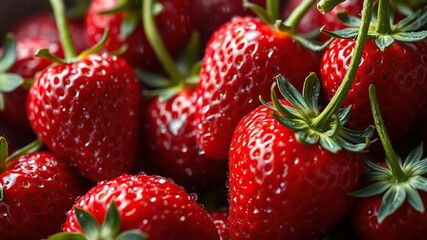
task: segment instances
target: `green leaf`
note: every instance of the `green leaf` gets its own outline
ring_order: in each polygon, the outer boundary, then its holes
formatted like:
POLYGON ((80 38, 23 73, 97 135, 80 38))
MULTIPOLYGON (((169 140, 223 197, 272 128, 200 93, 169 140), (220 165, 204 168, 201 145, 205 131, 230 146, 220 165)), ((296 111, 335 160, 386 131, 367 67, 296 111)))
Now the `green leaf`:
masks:
POLYGON ((323 28, 321 28, 321 32, 326 34, 330 36, 335 38, 352 39, 358 36, 358 28, 350 28, 334 31, 329 31, 323 28))
POLYGON ((350 142, 349 142, 343 138, 339 136, 335 138, 338 144, 342 146, 342 148, 348 151, 353 152, 362 152, 367 148, 368 144, 366 143, 360 143, 354 144, 350 142))
POLYGON ((427 172, 427 159, 422 159, 424 160, 417 161, 417 162, 407 166, 408 167, 404 168, 405 172, 411 173, 409 174, 411 175, 416 175, 420 176, 426 174, 427 172))
POLYGON ((375 42, 378 48, 382 51, 383 51, 392 44, 395 40, 396 39, 389 35, 381 35, 375 38, 375 42))
POLYGON ((352 196, 359 197, 369 197, 373 196, 378 195, 384 192, 390 188, 390 184, 386 182, 380 181, 382 182, 376 182, 366 187, 355 191, 349 194, 352 196))
POLYGON ((347 106, 349 107, 342 108, 339 110, 337 114, 339 119, 343 125, 349 120, 351 113, 351 108, 352 110, 351 106, 347 106))
POLYGON ((116 240, 144 240, 148 239, 148 236, 144 233, 138 230, 131 230, 123 232, 114 239, 116 240))
POLYGON ((329 151, 329 152, 336 153, 342 149, 342 147, 337 143, 335 139, 334 139, 322 134, 323 135, 320 135, 319 143, 320 143, 322 147, 329 151))
POLYGON ((4 40, 3 54, 0 58, 0 73, 3 73, 7 71, 11 67, 12 67, 16 60, 16 55, 17 49, 16 41, 13 35, 14 34, 8 33, 10 34, 7 34, 4 40))
POLYGON ((385 218, 393 213, 402 205, 406 198, 406 191, 400 186, 392 186, 384 195, 382 199, 382 201, 378 211, 378 223, 382 223, 385 218))
POLYGON ((103 236, 107 238, 109 236, 115 236, 119 233, 121 222, 120 216, 115 205, 114 200, 112 200, 109 205, 107 211, 104 221, 103 225, 101 227, 101 236, 103 236))
POLYGON ((413 32, 419 29, 424 26, 427 22, 427 9, 423 8, 425 9, 421 9, 405 18, 399 21, 394 27, 396 32, 413 32))
POLYGON ((423 213, 425 209, 424 210, 424 206, 420 196, 417 190, 411 187, 408 187, 405 189, 407 194, 407 199, 410 205, 419 212, 423 213))
POLYGON ((0 92, 4 93, 8 93, 13 91, 23 84, 24 80, 23 79, 20 75, 12 73, 0 73, 0 92))
POLYGON ((427 30, 422 30, 424 31, 414 32, 399 32, 392 35, 397 41, 404 42, 417 42, 423 40, 427 38, 427 30))
POLYGON ((410 184, 416 189, 421 190, 427 192, 427 179, 424 177, 420 176, 416 176, 416 177, 411 178, 410 184))
POLYGON ((127 11, 125 15, 121 24, 120 29, 119 39, 123 41, 127 39, 135 30, 138 25, 139 25, 140 19, 140 15, 136 12, 131 11, 127 11))
POLYGON ((340 123, 338 118, 336 114, 335 114, 331 116, 333 117, 332 118, 329 125, 329 128, 324 134, 328 136, 329 137, 333 138, 333 137, 337 136, 337 135, 341 129, 341 123, 340 123))
MULTIPOLYGON (((318 115, 319 110, 318 107, 318 101, 320 94, 320 82, 316 74, 314 73, 310 73, 310 74, 305 80, 303 87, 303 98, 306 99, 309 109, 311 109, 312 110, 314 115, 318 115)), ((309 116, 312 117, 316 117, 314 116, 309 116)))
POLYGON ((340 12, 342 13, 338 13, 337 16, 341 22, 348 26, 357 28, 361 26, 361 19, 353 16, 351 16, 346 12, 340 12))
POLYGON ((282 116, 278 114, 275 111, 274 113, 273 111, 272 116, 277 119, 280 123, 288 128, 298 131, 302 130, 307 129, 307 124, 302 120, 298 118, 293 118, 286 116, 282 116))
POLYGON ((369 171, 371 172, 364 173, 363 176, 363 180, 366 181, 376 182, 381 181, 389 181, 390 177, 390 175, 389 174, 385 174, 381 172, 369 171))
POLYGON ((392 176, 391 170, 379 165, 368 160, 365 155, 362 155, 365 165, 370 169, 377 172, 382 172, 380 173, 386 174, 390 176, 392 176))
POLYGON ((87 211, 77 207, 74 208, 76 216, 76 217, 85 235, 90 239, 98 239, 98 238, 100 234, 100 227, 98 223, 92 215, 88 212, 87 211))
POLYGON ((63 59, 57 57, 51 54, 48 49, 40 49, 36 51, 35 56, 38 57, 44 58, 50 60, 50 61, 62 64, 67 64, 67 61, 63 59))
POLYGON ((303 110, 309 109, 309 105, 306 101, 294 86, 285 78, 281 75, 275 76, 279 90, 282 94, 295 108, 303 110))
POLYGON ((53 235, 48 238, 48 240, 88 240, 83 234, 79 233, 72 233, 66 232, 62 232, 53 235))
POLYGON ((375 131, 375 128, 372 126, 368 126, 365 130, 359 131, 361 130, 354 130, 347 128, 343 127, 342 129, 343 129, 340 135, 346 139, 350 141, 355 143, 358 142, 362 142, 370 139, 373 135, 375 131))
POLYGON ((137 69, 135 70, 140 81, 145 85, 152 88, 165 88, 171 85, 170 81, 164 76, 146 71, 141 69, 137 69))
POLYGON ((314 144, 318 142, 319 140, 319 135, 310 131, 300 131, 295 133, 295 136, 298 142, 300 142, 310 144, 314 144))
POLYGON ((407 168, 407 167, 412 165, 416 163, 417 161, 421 160, 423 152, 423 144, 420 144, 420 145, 410 152, 410 153, 405 160, 404 165, 403 163, 403 168, 407 168))
POLYGON ((106 43, 108 39, 109 34, 110 32, 108 28, 104 31, 102 38, 101 36, 101 40, 99 41, 94 45, 90 48, 86 50, 85 50, 79 54, 79 58, 85 59, 83 58, 85 58, 91 54, 97 53, 100 52, 106 43))
POLYGON ((331 38, 327 41, 320 45, 313 42, 301 36, 297 35, 293 35, 293 39, 299 43, 305 48, 311 50, 315 52, 321 52, 325 50, 334 39, 335 38, 331 38))

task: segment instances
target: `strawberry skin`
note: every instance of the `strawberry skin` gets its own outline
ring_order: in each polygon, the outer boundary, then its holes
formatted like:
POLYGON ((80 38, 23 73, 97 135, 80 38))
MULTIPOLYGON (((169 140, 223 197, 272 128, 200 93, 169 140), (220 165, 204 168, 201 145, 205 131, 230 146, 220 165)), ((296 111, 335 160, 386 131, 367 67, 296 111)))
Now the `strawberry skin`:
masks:
POLYGON ((47 146, 79 171, 84 176, 94 182, 117 176, 130 170, 135 154, 138 134, 141 93, 140 85, 131 67, 121 58, 114 56, 93 54, 82 60, 69 64, 55 65, 47 69, 36 79, 29 92, 27 104, 27 111, 30 122, 34 130, 47 146))
POLYGON ((229 170, 229 231, 232 239, 320 239, 349 212, 354 200, 347 194, 358 187, 360 181, 359 176, 362 170, 361 155, 345 151, 334 154, 323 149, 319 144, 311 145, 300 144, 294 137, 294 131, 283 126, 275 118, 270 115, 272 111, 264 106, 260 106, 241 120, 234 133, 230 149, 229 170))
POLYGON ((269 86, 274 82, 273 77, 280 73, 287 77, 297 88, 301 89, 306 75, 310 72, 316 72, 319 67, 319 59, 314 53, 300 45, 288 34, 277 30, 262 21, 252 17, 236 17, 216 31, 208 43, 203 60, 200 75, 200 80, 197 88, 198 98, 196 105, 197 140, 206 156, 216 159, 223 159, 227 158, 229 146, 234 129, 240 119, 260 104, 258 98, 260 96, 269 97, 269 86))
MULTIPOLYGON (((366 240, 385 239, 395 240, 416 239, 425 239, 426 237, 425 232, 427 228, 427 213, 421 213, 416 210, 406 202, 395 212, 386 218, 384 220, 380 225, 378 222, 378 211, 382 199, 382 195, 378 195, 372 197, 359 199, 351 215, 353 228, 358 235, 360 239, 366 240)), ((419 193, 424 206, 427 204, 427 192, 420 191, 419 193)))
MULTIPOLYGON (((404 43, 396 41, 382 52, 376 45, 374 40, 368 40, 365 46, 361 64, 359 66, 352 87, 349 92, 344 103, 345 106, 352 105, 352 115, 347 126, 358 129, 362 129, 373 123, 368 96, 368 88, 370 84, 374 84, 378 90, 378 99, 382 112, 385 124, 391 139, 397 140, 408 133, 426 106, 427 78, 427 40, 411 43, 404 43)), ((354 46, 354 40, 337 39, 333 41, 329 47, 325 52, 322 59, 321 78, 324 92, 330 100, 337 90, 347 70, 352 54, 354 46)))
POLYGON ((213 182, 226 172, 227 167, 226 163, 222 164, 215 160, 211 159, 200 153, 199 147, 196 143, 195 136, 194 118, 196 93, 194 90, 187 90, 182 90, 170 99, 164 100, 157 98, 150 103, 146 111, 145 129, 147 140, 149 144, 149 158, 152 164, 156 169, 156 173, 160 173, 163 176, 170 177, 178 183, 187 187, 202 186, 213 182))
POLYGON ((57 159, 59 158, 51 153, 43 152, 28 154, 15 159, 0 176, 0 183, 3 188, 3 198, 0 202, 0 229, 2 239, 40 239, 58 231, 61 229, 61 224, 66 220, 66 213, 73 203, 78 195, 83 193, 85 189, 83 183, 68 166, 57 159))
MULTIPOLYGON (((138 229, 147 234, 150 240, 199 239, 215 240, 219 239, 217 231, 213 222, 206 211, 181 187, 175 184, 172 180, 157 176, 150 176, 142 174, 132 176, 124 174, 116 178, 106 181, 101 182, 76 201, 75 206, 83 209, 91 213, 98 222, 102 224, 108 204, 114 199, 118 211, 121 219, 121 232, 133 229, 138 229)), ((75 216, 74 209, 69 214, 63 228, 64 232, 82 232, 75 216)))

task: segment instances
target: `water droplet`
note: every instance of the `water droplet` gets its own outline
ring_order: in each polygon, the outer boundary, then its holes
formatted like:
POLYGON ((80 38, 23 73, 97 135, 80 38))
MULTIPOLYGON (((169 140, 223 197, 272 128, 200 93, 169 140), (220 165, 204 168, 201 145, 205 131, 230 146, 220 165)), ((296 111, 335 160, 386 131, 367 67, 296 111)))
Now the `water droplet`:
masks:
POLYGON ((189 194, 191 198, 195 201, 199 200, 198 199, 198 195, 195 193, 191 193, 189 194))

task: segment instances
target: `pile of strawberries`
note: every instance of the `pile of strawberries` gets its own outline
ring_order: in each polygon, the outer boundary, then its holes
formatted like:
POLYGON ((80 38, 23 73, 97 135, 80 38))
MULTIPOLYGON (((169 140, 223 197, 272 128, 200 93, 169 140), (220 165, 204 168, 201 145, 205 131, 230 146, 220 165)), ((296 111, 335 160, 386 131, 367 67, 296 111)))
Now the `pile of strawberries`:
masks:
POLYGON ((181 239, 426 239, 427 223, 427 159, 423 157, 422 141, 427 141, 427 2, 423 0, 402 1, 396 0, 96 0, 77 1, 65 6, 62 0, 50 0, 51 11, 36 14, 12 26, 4 38, 0 57, 0 239, 121 239, 173 240, 181 239), (85 10, 78 18, 67 16, 69 9, 85 10))

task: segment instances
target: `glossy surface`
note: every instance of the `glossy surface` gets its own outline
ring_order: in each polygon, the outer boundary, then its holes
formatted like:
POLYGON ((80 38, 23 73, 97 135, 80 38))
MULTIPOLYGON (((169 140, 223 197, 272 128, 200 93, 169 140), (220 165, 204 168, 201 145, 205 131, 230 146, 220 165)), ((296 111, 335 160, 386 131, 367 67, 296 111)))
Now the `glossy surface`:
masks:
MULTIPOLYGON (((202 239, 211 240, 218 240, 218 234, 214 225, 207 212, 197 203, 193 197, 185 192, 183 188, 178 186, 169 179, 156 176, 150 176, 142 174, 134 176, 128 175, 123 175, 117 178, 107 181, 102 182, 76 201, 75 205, 86 210, 92 214, 99 223, 103 223, 106 208, 112 199, 114 198, 119 213, 121 218, 121 230, 138 229, 148 234, 150 240, 172 240, 181 239, 198 240, 202 239)), ((79 232, 80 228, 76 220, 74 212, 71 211, 64 226, 64 231, 69 232, 79 232)))
POLYGON ((71 64, 51 66, 36 79, 30 90, 27 105, 27 111, 30 122, 34 130, 47 146, 74 167, 82 175, 94 182, 117 176, 129 170, 134 160, 139 126, 141 91, 139 83, 131 67, 122 58, 106 55, 90 55, 85 59, 71 64))
POLYGON ((76 197, 84 192, 84 186, 81 180, 72 172, 70 168, 60 161, 57 156, 50 153, 40 152, 38 153, 29 154, 16 159, 9 165, 7 170, 0 174, 0 183, 3 188, 4 199, 0 201, 0 224, 1 238, 11 240, 18 239, 34 239, 38 240, 61 230, 61 225, 65 220, 66 216, 65 214, 73 204, 76 197))
POLYGON ((314 53, 304 48, 293 40, 290 35, 278 31, 257 19, 251 17, 243 18, 236 17, 216 31, 207 46, 202 64, 199 83, 197 89, 198 98, 196 105, 197 140, 206 156, 216 159, 226 159, 233 131, 240 119, 256 107, 260 105, 259 96, 269 99, 270 93, 270 87, 274 80, 274 76, 280 73, 290 80, 297 88, 301 89, 304 80, 308 73, 318 71, 319 65, 319 59, 314 53))
MULTIPOLYGON (((344 103, 345 106, 352 105, 352 114, 347 126, 357 129, 363 129, 373 123, 368 94, 368 86, 373 83, 377 89, 378 99, 386 128, 392 140, 397 140, 408 133, 425 108, 427 101, 426 95, 427 91, 427 50, 427 41, 412 43, 405 43, 395 42, 383 52, 376 46, 373 40, 368 40, 365 46, 361 62, 357 71, 352 87, 349 92, 344 103)), ((354 40, 335 40, 325 52, 322 59, 321 78, 324 92, 329 100, 335 94, 349 66, 354 46, 354 40)))
POLYGON ((293 131, 283 126, 270 115, 272 111, 261 105, 241 120, 235 131, 230 148, 229 177, 229 227, 231 239, 320 239, 341 220, 350 211, 354 199, 347 194, 357 188, 362 167, 361 155, 344 151, 333 154, 325 150, 318 145, 302 145, 295 140, 293 131))

